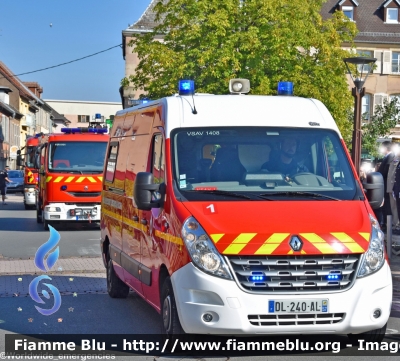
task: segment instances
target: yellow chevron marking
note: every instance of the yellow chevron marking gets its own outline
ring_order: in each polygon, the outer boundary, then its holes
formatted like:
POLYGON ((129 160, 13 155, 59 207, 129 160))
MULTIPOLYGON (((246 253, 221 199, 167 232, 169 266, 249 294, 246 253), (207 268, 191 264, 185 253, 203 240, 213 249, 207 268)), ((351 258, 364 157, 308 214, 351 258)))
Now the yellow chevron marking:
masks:
POLYGON ((103 181, 103 177, 99 176, 100 177, 96 177, 102 182, 103 181))
POLYGON ((82 182, 85 178, 86 177, 79 177, 77 181, 76 182, 78 183, 82 182))
POLYGON ((170 234, 165 233, 158 230, 156 230, 155 233, 156 236, 165 240, 179 245, 183 245, 183 242, 181 238, 179 237, 174 236, 170 234))
POLYGON ((215 244, 225 235, 223 234, 211 234, 210 236, 212 240, 213 240, 215 244))
POLYGON ((60 182, 64 177, 60 177, 62 176, 58 177, 53 181, 56 183, 60 182))
POLYGON ((370 240, 370 233, 360 232, 359 233, 368 243, 370 240))
MULTIPOLYGON (((291 250, 287 253, 291 255, 292 254, 294 254, 294 252, 295 251, 291 250)), ((308 254, 303 250, 299 251, 302 253, 300 254, 308 254)))
POLYGON ((338 233, 333 232, 335 233, 331 233, 331 234, 346 246, 351 252, 356 253, 363 253, 365 250, 349 236, 345 233, 341 232, 336 232, 338 233))
POLYGON ((88 178, 90 182, 94 183, 97 181, 92 177, 87 177, 87 180, 88 178))
POLYGON ((321 253, 326 254, 333 254, 337 253, 337 250, 336 250, 322 238, 316 234, 314 233, 301 233, 300 235, 305 238, 317 248, 321 253))
POLYGON ((256 254, 270 254, 275 251, 276 248, 282 243, 285 238, 289 236, 289 233, 273 233, 255 253, 256 254))
POLYGON ((50 181, 53 177, 52 176, 48 176, 46 179, 46 183, 50 181))
POLYGON ((226 254, 238 254, 248 243, 257 233, 240 233, 236 238, 224 251, 223 253, 226 254))
POLYGON ((101 209, 102 214, 106 215, 107 216, 111 217, 119 221, 123 220, 122 219, 121 215, 118 214, 114 212, 108 210, 103 207, 102 206, 102 211, 101 209))
POLYGON ((75 177, 69 177, 64 181, 67 183, 71 182, 75 177))

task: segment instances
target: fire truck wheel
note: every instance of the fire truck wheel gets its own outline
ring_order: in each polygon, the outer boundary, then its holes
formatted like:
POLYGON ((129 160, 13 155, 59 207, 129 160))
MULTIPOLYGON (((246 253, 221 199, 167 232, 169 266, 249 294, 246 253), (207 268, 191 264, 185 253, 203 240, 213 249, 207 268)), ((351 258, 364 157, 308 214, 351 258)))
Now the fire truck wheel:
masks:
POLYGON ((25 210, 29 210, 30 208, 30 206, 24 203, 24 206, 25 210))
POLYGON ((44 230, 48 231, 49 229, 49 222, 44 219, 43 215, 42 214, 43 220, 43 226, 44 230))
POLYGON ((358 340, 363 340, 366 342, 380 342, 384 339, 387 326, 387 324, 385 324, 382 328, 374 330, 359 334, 349 334, 348 336, 351 341, 352 341, 353 345, 358 345, 358 340))
POLYGON ((185 333, 181 325, 178 314, 173 291, 172 284, 169 277, 167 277, 164 282, 161 293, 162 329, 164 335, 170 336, 177 335, 185 333))
POLYGON ((38 223, 42 223, 42 215, 41 211, 40 207, 41 208, 40 204, 37 204, 36 209, 37 224, 38 223))
POLYGON ((107 290, 110 297, 115 298, 125 298, 128 296, 129 292, 129 287, 119 279, 114 270, 114 269, 111 258, 110 258, 107 264, 107 290))

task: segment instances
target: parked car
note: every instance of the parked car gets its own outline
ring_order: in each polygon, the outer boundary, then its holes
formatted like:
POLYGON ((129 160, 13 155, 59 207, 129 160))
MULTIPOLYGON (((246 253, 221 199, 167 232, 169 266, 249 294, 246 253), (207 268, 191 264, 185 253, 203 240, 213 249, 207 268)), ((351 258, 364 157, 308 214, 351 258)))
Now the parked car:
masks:
POLYGON ((17 192, 23 192, 24 180, 24 173, 20 170, 12 170, 8 171, 8 178, 13 182, 7 184, 7 191, 8 193, 17 192))

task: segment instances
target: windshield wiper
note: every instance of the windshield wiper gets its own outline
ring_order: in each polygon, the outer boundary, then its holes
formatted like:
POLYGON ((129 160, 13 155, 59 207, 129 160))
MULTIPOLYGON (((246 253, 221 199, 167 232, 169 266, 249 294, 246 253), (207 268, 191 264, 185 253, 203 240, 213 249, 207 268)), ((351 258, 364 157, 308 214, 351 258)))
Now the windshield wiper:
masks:
MULTIPOLYGON (((340 199, 325 195, 317 193, 311 192, 293 191, 295 192, 275 192, 258 195, 259 197, 280 196, 285 196, 289 197, 294 196, 300 196, 324 198, 333 200, 340 201, 340 199)), ((270 198, 265 198, 268 199, 270 198)))
POLYGON ((232 192, 228 191, 220 190, 188 190, 188 192, 193 192, 211 194, 222 195, 234 197, 238 198, 242 198, 246 199, 255 200, 250 197, 245 195, 232 192))

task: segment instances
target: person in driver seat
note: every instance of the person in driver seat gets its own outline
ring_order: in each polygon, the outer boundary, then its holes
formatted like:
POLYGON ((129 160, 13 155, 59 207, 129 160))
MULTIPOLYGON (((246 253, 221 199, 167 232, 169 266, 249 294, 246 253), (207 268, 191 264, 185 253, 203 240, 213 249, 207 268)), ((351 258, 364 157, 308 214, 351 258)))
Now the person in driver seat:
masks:
POLYGON ((294 138, 290 137, 285 137, 280 142, 280 151, 274 155, 272 155, 270 159, 261 166, 261 170, 264 171, 281 173, 286 177, 290 177, 297 173, 305 172, 309 172, 308 168, 301 162, 296 161, 294 158, 296 154, 298 146, 298 140, 294 138))

